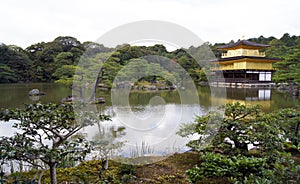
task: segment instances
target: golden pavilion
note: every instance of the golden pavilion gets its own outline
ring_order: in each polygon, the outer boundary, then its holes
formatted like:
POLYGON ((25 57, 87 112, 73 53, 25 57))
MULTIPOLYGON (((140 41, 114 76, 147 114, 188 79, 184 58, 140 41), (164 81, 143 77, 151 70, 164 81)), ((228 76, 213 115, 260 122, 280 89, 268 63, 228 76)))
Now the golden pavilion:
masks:
POLYGON ((260 44, 245 40, 240 40, 235 43, 230 44, 218 47, 219 50, 223 51, 221 58, 215 61, 213 70, 216 75, 214 80, 222 79, 223 82, 230 83, 270 83, 272 80, 272 75, 275 69, 273 67, 273 63, 282 60, 278 58, 266 58, 264 50, 271 45, 260 44))

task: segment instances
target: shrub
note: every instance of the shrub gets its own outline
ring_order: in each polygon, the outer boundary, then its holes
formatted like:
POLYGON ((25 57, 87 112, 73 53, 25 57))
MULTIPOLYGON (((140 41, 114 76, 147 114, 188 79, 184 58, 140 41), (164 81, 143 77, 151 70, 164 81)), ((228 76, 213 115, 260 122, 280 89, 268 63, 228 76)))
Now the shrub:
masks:
POLYGON ((214 153, 206 153, 200 157, 201 161, 202 161, 200 165, 186 171, 186 173, 191 183, 195 183, 206 178, 225 177, 231 180, 232 183, 238 184, 243 183, 243 184, 262 183, 273 183, 277 184, 282 183, 300 183, 300 165, 295 164, 293 160, 291 159, 290 154, 281 153, 281 157, 276 158, 275 162, 271 164, 268 163, 266 158, 259 158, 253 157, 237 156, 231 157, 218 154, 214 153))
POLYGON ((194 168, 187 170, 186 174, 187 174, 191 183, 196 183, 194 182, 204 179, 202 178, 225 177, 242 178, 251 174, 258 176, 262 175, 262 170, 266 168, 267 164, 266 159, 262 158, 239 156, 230 157, 214 153, 206 153, 200 157, 201 162, 200 166, 195 166, 194 168))
POLYGON ((134 166, 133 165, 125 164, 121 164, 120 167, 120 173, 121 175, 128 174, 135 175, 136 171, 134 166))

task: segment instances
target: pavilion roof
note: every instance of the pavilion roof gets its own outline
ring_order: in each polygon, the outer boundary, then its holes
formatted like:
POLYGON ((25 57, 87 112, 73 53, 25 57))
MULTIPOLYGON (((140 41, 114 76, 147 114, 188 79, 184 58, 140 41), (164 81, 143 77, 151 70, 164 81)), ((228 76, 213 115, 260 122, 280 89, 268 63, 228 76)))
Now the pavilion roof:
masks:
POLYGON ((219 46, 218 49, 221 50, 227 50, 240 48, 261 49, 271 46, 269 45, 261 44, 253 42, 246 40, 240 40, 234 43, 230 44, 228 44, 223 46, 219 46))
POLYGON ((233 61, 243 59, 254 59, 259 61, 259 60, 263 61, 265 60, 277 62, 275 61, 280 61, 283 59, 279 58, 269 58, 265 57, 251 56, 233 56, 235 57, 221 58, 214 60, 210 60, 213 62, 222 62, 233 61))

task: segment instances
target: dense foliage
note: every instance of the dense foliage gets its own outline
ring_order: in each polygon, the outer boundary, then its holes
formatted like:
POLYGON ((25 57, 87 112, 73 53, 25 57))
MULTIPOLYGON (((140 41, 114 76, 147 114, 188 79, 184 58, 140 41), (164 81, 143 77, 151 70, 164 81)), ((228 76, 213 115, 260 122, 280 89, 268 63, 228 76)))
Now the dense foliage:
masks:
POLYGON ((194 167, 186 171, 186 175, 187 174, 191 183, 207 183, 204 181, 209 181, 214 178, 222 178, 227 183, 244 184, 263 183, 270 184, 277 183, 275 184, 288 183, 299 183, 300 179, 299 173, 300 171, 300 165, 295 164, 294 160, 292 160, 289 154, 283 154, 279 157, 276 157, 276 159, 273 163, 267 162, 266 158, 257 157, 251 156, 252 157, 239 155, 235 156, 222 155, 217 153, 202 153, 200 157, 201 164, 194 167))
POLYGON ((274 64, 274 66, 277 70, 274 76, 273 77, 273 81, 276 82, 282 82, 299 83, 300 81, 299 75, 300 69, 300 37, 298 36, 291 36, 287 33, 286 33, 279 39, 277 39, 273 37, 265 38, 261 36, 261 37, 255 39, 249 39, 251 40, 258 43, 268 44, 272 47, 269 47, 266 51, 266 56, 269 57, 282 58, 283 60, 274 64))
MULTIPOLYGON (((251 144, 258 147, 263 153, 273 154, 273 152, 282 150, 284 137, 277 135, 284 134, 278 123, 278 119, 271 115, 262 113, 259 105, 251 106, 247 106, 236 103, 233 104, 226 104, 224 115, 213 111, 204 116, 197 117, 195 124, 187 124, 182 127, 178 133, 180 136, 188 136, 191 134, 200 134, 198 135, 210 134, 214 137, 210 144, 216 149, 222 150, 223 153, 230 154, 240 154, 247 155, 248 151, 248 145, 251 144), (207 131, 208 129, 212 129, 211 127, 218 130, 211 131, 207 131)), ((203 149, 203 146, 207 140, 206 138, 200 136, 199 139, 191 141, 188 145, 195 150, 199 150, 203 149)))
MULTIPOLYGON (((169 53, 163 45, 156 45, 147 47, 143 46, 137 46, 123 45, 119 46, 115 49, 103 47, 103 45, 92 42, 88 42, 80 43, 76 38, 65 36, 67 37, 59 37, 51 42, 43 42, 31 45, 24 50, 22 48, 15 46, 0 45, 0 83, 23 82, 55 82, 63 83, 67 85, 71 84, 73 79, 77 77, 74 73, 76 69, 83 73, 88 72, 92 72, 96 73, 93 79, 94 81, 97 76, 97 72, 101 66, 103 68, 103 72, 101 74, 102 82, 109 86, 110 86, 119 70, 125 65, 135 59, 151 55, 159 55, 180 64, 195 80, 199 80, 199 66, 193 58, 183 50, 177 50, 169 53), (78 62, 81 58, 83 64, 78 66, 78 62)), ((154 76, 145 80, 151 81, 155 80, 154 76)))
POLYGON ((265 158, 261 158, 241 156, 240 155, 236 156, 230 157, 224 155, 213 153, 207 153, 200 156, 201 163, 200 166, 196 166, 186 172, 189 177, 191 182, 195 183, 201 180, 206 177, 206 178, 219 177, 229 177, 242 178, 246 176, 250 173, 254 173, 257 175, 261 175, 262 170, 267 168, 267 163, 265 158))
MULTIPOLYGON (((92 42, 86 42, 82 43, 75 38, 67 36, 63 37, 61 36, 50 42, 43 42, 34 44, 24 49, 17 46, 0 44, 0 83, 25 82, 52 82, 56 81, 67 85, 71 84, 74 77, 74 73, 76 69, 85 73, 88 65, 76 66, 81 58, 85 63, 89 63, 94 68, 89 68, 90 72, 97 73, 100 66, 104 69, 102 73, 102 82, 110 86, 118 71, 132 60, 150 55, 158 55, 169 59, 183 67, 194 81, 206 81, 205 73, 193 58, 184 50, 180 49, 170 52, 169 53, 163 45, 156 45, 147 47, 143 46, 139 46, 121 45, 114 49, 106 47, 100 44, 92 42)), ((248 40, 271 45, 266 51, 267 57, 275 57, 284 59, 274 65, 277 69, 273 78, 275 82, 299 82, 300 80, 298 73, 300 72, 300 66, 299 62, 300 58, 300 36, 291 36, 286 33, 279 39, 272 37, 266 38, 262 36, 248 40)), ((216 57, 221 57, 221 51, 217 50, 217 47, 226 43, 217 43, 213 45, 209 43, 204 43, 211 48, 216 57)), ((150 77, 145 80, 152 82, 157 79, 154 77, 150 77)), ((187 50, 192 53, 195 48, 192 47, 187 50)), ((174 71, 171 75, 174 75, 174 71)))
POLYGON ((224 107, 226 111, 222 117, 218 113, 212 112, 197 118, 194 124, 185 124, 178 133, 180 136, 201 135, 198 139, 190 141, 188 145, 199 152, 201 164, 187 171, 189 178, 192 183, 197 183, 205 178, 226 177, 229 181, 237 183, 283 183, 287 181, 290 183, 298 183, 300 180, 299 176, 300 166, 295 164, 287 152, 292 150, 294 154, 299 154, 300 147, 299 140, 300 136, 299 125, 299 120, 300 116, 298 108, 291 108, 273 112, 268 114, 261 111, 259 106, 247 106, 237 103, 233 104, 228 104, 224 107), (209 137, 210 135, 214 136, 213 140, 207 146, 205 137, 209 137), (216 131, 206 131, 212 127, 219 129, 216 131), (251 150, 249 146, 254 146, 251 150))

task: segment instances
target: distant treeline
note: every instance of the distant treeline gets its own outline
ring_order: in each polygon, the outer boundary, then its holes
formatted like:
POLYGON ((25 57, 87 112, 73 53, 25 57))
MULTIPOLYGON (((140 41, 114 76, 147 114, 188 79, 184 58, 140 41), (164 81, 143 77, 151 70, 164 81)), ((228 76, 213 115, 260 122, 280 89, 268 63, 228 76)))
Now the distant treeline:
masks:
MULTIPOLYGON (((108 48, 100 44, 92 42, 79 42, 76 38, 67 36, 61 36, 50 42, 43 42, 32 45, 23 50, 20 46, 0 44, 0 83, 33 82, 61 82, 69 85, 74 77, 74 71, 79 68, 77 65, 82 55, 87 54, 96 60, 100 60, 109 56, 109 59, 103 62, 101 67, 106 68, 102 74, 102 77, 105 84, 110 85, 116 73, 125 65, 130 61, 148 55, 158 55, 168 58, 177 63, 186 70, 193 80, 198 81, 206 81, 205 72, 199 66, 197 62, 186 52, 182 48, 169 53, 163 45, 145 46, 137 46, 123 45, 116 48, 108 48)), ((281 58, 284 60, 275 64, 277 70, 273 79, 276 82, 300 82, 300 52, 300 36, 290 36, 287 32, 279 39, 272 37, 266 38, 262 36, 255 38, 247 39, 254 42, 272 45, 266 49, 266 57, 276 57, 281 58)), ((215 43, 217 44, 204 43, 209 46, 218 59, 221 55, 221 51, 217 50, 217 47, 229 43, 215 43)), ((172 77, 176 78, 176 74, 172 73, 167 73, 172 77)), ((146 80, 156 80, 155 76, 146 80)))

